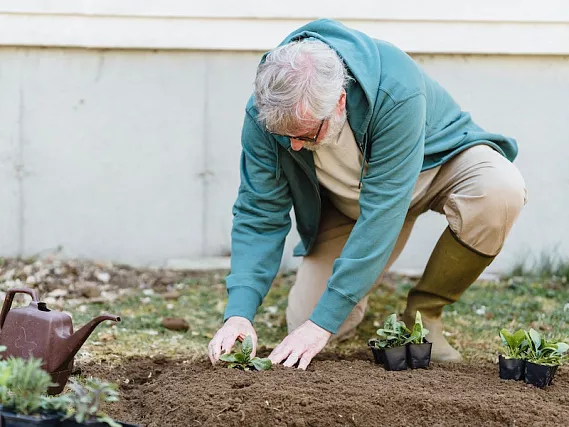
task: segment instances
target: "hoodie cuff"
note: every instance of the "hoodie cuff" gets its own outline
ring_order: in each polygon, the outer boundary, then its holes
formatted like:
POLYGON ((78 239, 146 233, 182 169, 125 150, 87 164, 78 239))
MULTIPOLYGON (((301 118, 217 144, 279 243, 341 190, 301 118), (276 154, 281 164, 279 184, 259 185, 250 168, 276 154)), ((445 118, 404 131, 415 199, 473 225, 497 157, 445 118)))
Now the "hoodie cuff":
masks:
POLYGON ((240 286, 242 287, 235 287, 228 289, 229 296, 224 315, 224 323, 229 317, 236 316, 247 318, 252 324, 258 307, 261 305, 262 299, 259 293, 255 290, 253 288, 240 286))
POLYGON ((353 309, 357 303, 346 297, 333 289, 327 288, 311 315, 310 320, 319 326, 333 334, 337 333, 338 330, 353 309))

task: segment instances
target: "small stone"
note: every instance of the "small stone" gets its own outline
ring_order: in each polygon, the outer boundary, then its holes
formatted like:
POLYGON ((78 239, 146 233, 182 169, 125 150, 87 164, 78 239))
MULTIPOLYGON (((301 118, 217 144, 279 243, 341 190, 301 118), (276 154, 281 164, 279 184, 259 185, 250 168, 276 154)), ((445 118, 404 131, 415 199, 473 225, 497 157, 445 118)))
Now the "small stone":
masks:
POLYGON ((68 291, 64 289, 56 289, 48 293, 48 296, 54 298, 60 298, 68 295, 68 291))
POLYGON ((86 297, 87 298, 96 298, 100 296, 101 295, 101 291, 98 285, 91 283, 86 282, 78 286, 78 290, 82 296, 86 297))
POLYGON ((176 291, 172 291, 161 294, 162 298, 166 300, 176 300, 180 297, 180 293, 176 291))
POLYGON ((106 272, 99 272, 95 275, 97 279, 97 280, 101 281, 99 282, 108 283, 110 280, 110 274, 106 272))
POLYGON ((166 329, 178 331, 186 331, 189 329, 189 325, 185 319, 181 318, 164 318, 162 321, 162 326, 166 328, 166 329))
POLYGON ((98 339, 103 342, 107 342, 114 341, 116 338, 115 334, 104 332, 98 334, 98 339))

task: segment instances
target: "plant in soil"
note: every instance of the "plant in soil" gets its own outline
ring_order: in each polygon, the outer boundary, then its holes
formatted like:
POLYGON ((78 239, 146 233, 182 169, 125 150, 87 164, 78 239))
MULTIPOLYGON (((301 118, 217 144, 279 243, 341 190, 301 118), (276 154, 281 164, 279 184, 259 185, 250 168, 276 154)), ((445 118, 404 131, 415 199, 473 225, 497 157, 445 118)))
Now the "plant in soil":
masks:
POLYGON ((112 427, 121 427, 121 424, 115 421, 100 409, 100 405, 104 402, 117 402, 119 398, 118 385, 100 380, 96 378, 88 378, 82 383, 74 379, 71 380, 69 385, 70 393, 68 394, 69 404, 66 417, 63 425, 68 427, 85 425, 96 426, 108 425, 112 427))
POLYGON ((508 380, 521 380, 524 378, 524 374, 528 348, 529 347, 526 331, 522 329, 517 330, 512 334, 508 329, 502 329, 500 332, 500 337, 504 346, 504 354, 499 354, 499 366, 500 378, 508 380))
POLYGON ((427 368, 430 363, 432 344, 426 341, 426 336, 429 332, 429 330, 423 327, 421 313, 417 310, 414 324, 411 333, 405 342, 407 346, 407 358, 409 366, 413 369, 420 368, 427 368))
POLYGON ((231 353, 221 355, 220 360, 229 363, 228 368, 234 368, 247 371, 252 369, 260 371, 271 369, 272 363, 269 358, 250 357, 253 349, 252 338, 248 335, 241 344, 241 351, 238 351, 231 353))
POLYGON ((397 316, 394 312, 384 322, 383 327, 377 330, 376 334, 380 337, 376 339, 371 339, 368 343, 374 356, 375 361, 384 365, 385 370, 407 370, 406 344, 411 332, 406 326, 404 322, 397 320, 397 316))
POLYGON ((545 339, 535 329, 531 329, 525 333, 528 344, 525 372, 524 374, 525 382, 543 388, 551 385, 557 369, 568 357, 569 344, 545 339))
POLYGON ((15 426, 38 425, 46 426, 57 425, 59 421, 59 415, 55 412, 64 405, 64 398, 59 397, 47 398, 47 389, 54 385, 51 381, 51 376, 41 368, 42 360, 31 357, 27 359, 9 357, 0 363, 0 397, 2 401, 2 418, 6 427, 15 426))

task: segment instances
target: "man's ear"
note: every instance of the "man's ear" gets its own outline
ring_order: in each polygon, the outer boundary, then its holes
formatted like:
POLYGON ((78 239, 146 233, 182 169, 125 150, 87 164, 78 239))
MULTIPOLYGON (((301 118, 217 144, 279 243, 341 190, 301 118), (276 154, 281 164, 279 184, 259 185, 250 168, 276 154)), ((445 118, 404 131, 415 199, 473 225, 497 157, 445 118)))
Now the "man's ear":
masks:
POLYGON ((346 93, 345 89, 342 89, 342 92, 340 97, 338 101, 337 108, 338 113, 342 113, 345 110, 346 106, 346 93))

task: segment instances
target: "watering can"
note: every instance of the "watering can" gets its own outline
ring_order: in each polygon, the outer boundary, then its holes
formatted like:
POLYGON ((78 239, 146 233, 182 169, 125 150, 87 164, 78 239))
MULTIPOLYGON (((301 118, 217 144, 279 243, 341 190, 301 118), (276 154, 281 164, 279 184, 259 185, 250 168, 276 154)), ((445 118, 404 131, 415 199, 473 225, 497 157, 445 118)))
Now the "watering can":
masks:
POLYGON ((45 303, 40 301, 37 290, 26 288, 15 288, 7 291, 0 315, 0 345, 6 346, 6 351, 0 353, 0 358, 15 357, 28 358, 32 356, 43 360, 42 368, 50 373, 53 382, 58 385, 49 388, 49 394, 57 394, 62 391, 72 371, 74 357, 80 348, 99 323, 106 320, 120 321, 120 317, 108 314, 101 315, 93 319, 74 333, 71 317, 67 313, 49 310, 45 303), (11 309, 13 298, 16 293, 22 293, 30 295, 32 300, 28 306, 11 309))

